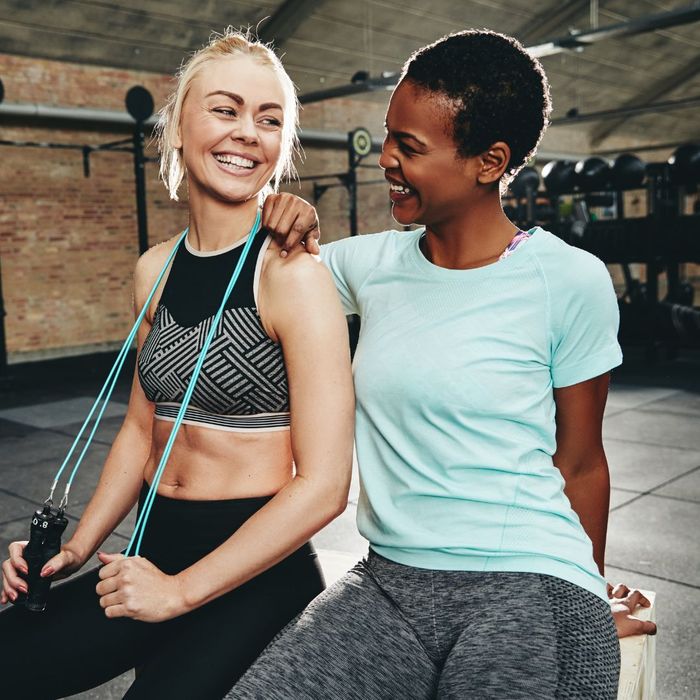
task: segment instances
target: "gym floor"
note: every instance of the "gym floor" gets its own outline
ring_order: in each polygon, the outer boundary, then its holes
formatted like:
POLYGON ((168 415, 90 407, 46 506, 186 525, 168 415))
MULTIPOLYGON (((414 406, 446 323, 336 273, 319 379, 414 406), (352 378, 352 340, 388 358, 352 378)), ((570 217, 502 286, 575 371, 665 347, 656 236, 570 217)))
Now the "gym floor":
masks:
MULTIPOLYGON (((624 367, 614 373, 604 424, 604 437, 612 478, 612 494, 607 553, 607 578, 657 592, 657 695, 665 700, 700 698, 700 677, 695 640, 700 626, 700 550, 697 545, 697 525, 700 514, 700 354, 683 351, 678 359, 648 367, 636 350, 628 350, 624 367)), ((35 506, 46 498, 52 479, 101 386, 109 367, 109 355, 12 366, 6 377, 0 377, 3 399, 0 421, 0 551, 4 552, 9 541, 27 537, 30 516, 35 506)), ((119 385, 73 489, 69 514, 74 526, 97 481, 102 462, 122 419, 130 385, 127 377, 119 385)), ((358 488, 355 474, 346 511, 313 539, 323 558, 336 568, 349 557, 360 558, 367 546, 354 527, 358 488)), ((87 700, 121 698, 132 679, 129 673, 108 684, 75 697, 87 700)), ((104 545, 106 552, 125 547, 134 523, 133 513, 104 545)))

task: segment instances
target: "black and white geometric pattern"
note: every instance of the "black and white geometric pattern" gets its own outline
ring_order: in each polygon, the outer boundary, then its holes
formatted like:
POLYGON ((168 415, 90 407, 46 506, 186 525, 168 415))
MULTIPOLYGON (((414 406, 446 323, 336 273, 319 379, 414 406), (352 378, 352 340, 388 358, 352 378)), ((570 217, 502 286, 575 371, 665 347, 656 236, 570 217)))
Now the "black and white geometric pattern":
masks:
MULTIPOLYGON (((208 350, 190 404, 193 410, 186 418, 194 422, 208 422, 206 414, 222 417, 258 416, 262 414, 284 414, 278 418, 287 426, 289 406, 287 379, 281 347, 265 334, 256 308, 244 307, 225 310, 208 350)), ((152 325, 138 359, 138 371, 141 384, 148 399, 157 404, 180 404, 214 318, 209 318, 191 327, 184 327, 178 324, 164 305, 159 304, 152 325)), ((158 417, 168 418, 168 409, 164 406, 158 417)))

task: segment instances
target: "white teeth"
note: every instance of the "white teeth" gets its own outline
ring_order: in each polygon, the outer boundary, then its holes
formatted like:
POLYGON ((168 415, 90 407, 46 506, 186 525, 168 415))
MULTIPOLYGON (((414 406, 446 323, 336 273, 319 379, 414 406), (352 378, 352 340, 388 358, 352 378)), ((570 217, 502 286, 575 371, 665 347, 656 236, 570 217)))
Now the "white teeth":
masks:
POLYGON ((402 194, 409 194, 414 191, 402 185, 397 185, 390 182, 390 190, 397 193, 402 194))
POLYGON ((220 162, 224 164, 231 165, 235 165, 240 167, 249 168, 253 168, 255 164, 252 160, 238 156, 234 155, 215 155, 214 157, 220 162))

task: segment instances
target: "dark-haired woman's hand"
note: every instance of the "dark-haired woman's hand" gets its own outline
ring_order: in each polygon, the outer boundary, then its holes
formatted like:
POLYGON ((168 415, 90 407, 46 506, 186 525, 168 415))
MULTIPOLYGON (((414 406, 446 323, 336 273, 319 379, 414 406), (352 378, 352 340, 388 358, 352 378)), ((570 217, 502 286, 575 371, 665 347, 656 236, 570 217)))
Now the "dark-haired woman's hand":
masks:
POLYGON ((318 240, 320 236, 319 224, 316 209, 302 198, 289 193, 269 194, 264 202, 262 214, 262 226, 270 232, 281 247, 280 255, 285 258, 288 251, 300 243, 305 245, 307 252, 314 254, 319 254, 318 240))
POLYGON ((655 623, 634 617, 633 613, 639 607, 650 608, 651 602, 638 590, 633 590, 621 582, 614 587, 608 583, 607 590, 616 627, 618 638, 644 634, 656 635, 657 629, 655 623))

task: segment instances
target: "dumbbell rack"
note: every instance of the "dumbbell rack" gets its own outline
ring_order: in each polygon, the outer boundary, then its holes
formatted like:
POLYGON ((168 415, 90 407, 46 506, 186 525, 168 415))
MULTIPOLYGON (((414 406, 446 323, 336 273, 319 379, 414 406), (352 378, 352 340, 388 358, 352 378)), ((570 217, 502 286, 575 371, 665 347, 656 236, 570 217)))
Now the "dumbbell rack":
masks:
MULTIPOLYGON (((648 215, 640 218, 624 219, 624 188, 614 191, 617 218, 590 222, 575 236, 570 227, 556 226, 554 231, 569 243, 593 253, 607 264, 621 264, 625 273, 627 288, 621 304, 623 341, 640 340, 644 343, 648 358, 655 361, 661 348, 673 355, 680 345, 679 340, 662 331, 665 327, 671 330, 676 322, 671 314, 692 313, 691 307, 681 304, 678 266, 682 263, 700 263, 700 215, 681 215, 679 203, 682 199, 683 189, 673 183, 672 169, 666 162, 647 165, 646 183, 648 215), (632 278, 627 266, 632 263, 644 264, 646 271, 646 283, 642 285, 632 278), (667 271, 668 291, 666 300, 659 300, 659 274, 667 271), (637 333, 629 333, 630 328, 636 329, 637 333)), ((558 210, 557 198, 553 198, 554 211, 558 210)))

